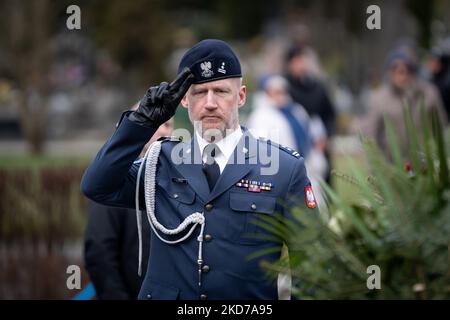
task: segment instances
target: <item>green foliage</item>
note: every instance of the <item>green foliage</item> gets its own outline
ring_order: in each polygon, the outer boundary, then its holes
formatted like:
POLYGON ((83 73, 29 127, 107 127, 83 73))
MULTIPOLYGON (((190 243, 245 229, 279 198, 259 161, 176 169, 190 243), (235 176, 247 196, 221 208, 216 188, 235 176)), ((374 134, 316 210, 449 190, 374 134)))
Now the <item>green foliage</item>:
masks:
POLYGON ((290 262, 284 258, 276 264, 264 264, 273 277, 275 272, 291 270, 293 282, 293 294, 304 299, 450 299, 450 188, 448 163, 449 155, 439 119, 437 114, 428 115, 422 112, 421 131, 413 127, 410 111, 405 108, 405 121, 409 139, 407 160, 402 157, 394 127, 389 119, 385 119, 389 150, 381 151, 372 140, 361 138, 370 173, 355 165, 350 176, 344 175, 346 182, 357 186, 358 194, 351 198, 341 196, 326 184, 322 184, 328 199, 328 212, 314 215, 298 208, 291 209, 299 224, 288 223, 280 216, 266 217, 264 223, 272 225, 272 231, 290 246, 290 262), (381 273, 381 289, 368 289, 367 285, 370 274, 366 269, 372 265, 380 266, 381 273))

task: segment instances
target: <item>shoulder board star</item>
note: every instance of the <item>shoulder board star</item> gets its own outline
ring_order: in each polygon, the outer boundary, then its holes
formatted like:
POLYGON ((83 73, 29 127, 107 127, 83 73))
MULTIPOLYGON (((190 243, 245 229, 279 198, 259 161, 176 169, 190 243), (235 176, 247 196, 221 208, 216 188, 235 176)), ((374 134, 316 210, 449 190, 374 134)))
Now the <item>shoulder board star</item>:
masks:
POLYGON ((297 158, 301 158, 301 154, 297 151, 293 149, 286 146, 281 145, 270 140, 262 137, 260 137, 259 140, 265 142, 269 143, 269 144, 279 148, 280 149, 297 158))
POLYGON ((286 146, 280 145, 278 145, 279 149, 280 149, 297 158, 300 158, 301 156, 299 152, 293 149, 286 146))
POLYGON ((175 142, 182 142, 183 138, 182 136, 162 136, 157 139, 157 141, 168 142, 166 141, 175 142))

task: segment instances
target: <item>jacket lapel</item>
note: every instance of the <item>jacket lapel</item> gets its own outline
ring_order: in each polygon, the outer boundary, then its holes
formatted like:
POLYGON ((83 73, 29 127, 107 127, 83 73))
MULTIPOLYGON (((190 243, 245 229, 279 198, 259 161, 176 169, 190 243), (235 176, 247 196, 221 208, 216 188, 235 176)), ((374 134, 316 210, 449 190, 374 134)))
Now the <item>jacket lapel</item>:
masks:
POLYGON ((207 200, 209 202, 216 198, 231 187, 249 172, 256 166, 256 161, 251 161, 252 158, 256 157, 257 153, 257 141, 244 127, 244 133, 218 180, 210 195, 207 200))
MULTIPOLYGON (((256 159, 252 159, 257 156, 257 140, 251 135, 249 131, 243 128, 243 134, 233 153, 215 185, 212 191, 210 192, 207 180, 202 168, 202 159, 198 144, 195 137, 188 143, 183 143, 173 147, 177 149, 175 153, 180 155, 182 160, 181 164, 173 164, 176 169, 188 182, 191 187, 202 200, 205 203, 212 201, 231 187, 242 178, 256 166, 256 159)), ((165 155, 170 162, 173 163, 170 159, 173 148, 169 148, 164 151, 165 155)))

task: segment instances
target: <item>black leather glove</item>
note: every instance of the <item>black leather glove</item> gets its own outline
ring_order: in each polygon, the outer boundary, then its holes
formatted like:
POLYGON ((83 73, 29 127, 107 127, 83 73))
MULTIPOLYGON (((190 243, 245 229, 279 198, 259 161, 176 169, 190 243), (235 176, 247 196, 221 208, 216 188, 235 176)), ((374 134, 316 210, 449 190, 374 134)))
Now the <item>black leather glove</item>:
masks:
POLYGON ((141 100, 137 109, 128 116, 131 121, 153 128, 157 128, 172 117, 175 113, 180 102, 194 80, 194 76, 191 72, 189 68, 185 68, 172 83, 163 82, 158 86, 154 86, 149 88, 144 96, 141 100))

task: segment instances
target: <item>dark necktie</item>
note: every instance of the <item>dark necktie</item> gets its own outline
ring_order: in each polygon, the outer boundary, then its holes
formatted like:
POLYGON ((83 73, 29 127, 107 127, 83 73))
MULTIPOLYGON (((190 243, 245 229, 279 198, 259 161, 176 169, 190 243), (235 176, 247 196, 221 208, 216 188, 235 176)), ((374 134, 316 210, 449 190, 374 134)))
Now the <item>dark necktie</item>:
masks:
POLYGON ((203 171, 207 179, 210 190, 212 190, 214 187, 220 175, 220 170, 219 166, 215 160, 216 153, 220 152, 216 144, 208 144, 204 149, 204 156, 206 153, 206 160, 203 164, 203 171))

